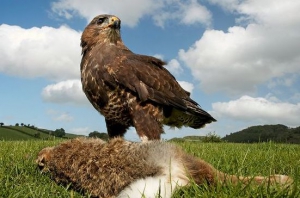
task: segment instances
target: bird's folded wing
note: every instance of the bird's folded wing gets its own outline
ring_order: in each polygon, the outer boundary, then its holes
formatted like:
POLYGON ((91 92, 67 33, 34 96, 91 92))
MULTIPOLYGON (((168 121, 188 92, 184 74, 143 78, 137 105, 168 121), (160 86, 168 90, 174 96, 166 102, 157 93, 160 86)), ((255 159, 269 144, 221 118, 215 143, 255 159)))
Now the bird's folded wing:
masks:
POLYGON ((119 58, 120 61, 112 63, 106 66, 106 67, 110 74, 116 82, 120 85, 129 89, 133 92, 136 93, 140 100, 143 101, 150 100, 160 104, 172 106, 184 110, 187 108, 183 100, 190 100, 192 101, 187 93, 179 84, 175 79, 173 75, 166 69, 162 66, 166 63, 158 59, 153 57, 133 54, 131 55, 126 55, 126 57, 119 58))

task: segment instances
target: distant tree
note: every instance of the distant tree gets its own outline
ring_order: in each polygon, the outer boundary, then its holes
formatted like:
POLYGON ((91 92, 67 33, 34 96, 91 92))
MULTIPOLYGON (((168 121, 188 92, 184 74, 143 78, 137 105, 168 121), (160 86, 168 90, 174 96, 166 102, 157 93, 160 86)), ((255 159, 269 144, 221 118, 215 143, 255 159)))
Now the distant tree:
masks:
POLYGON ((0 124, 1 128, 4 124, 2 121, 0 124))
POLYGON ((58 129, 56 129, 53 133, 54 136, 59 137, 64 137, 65 135, 65 130, 62 128, 58 129))
POLYGON ((40 138, 40 133, 38 132, 34 134, 34 137, 39 138, 40 138))
POLYGON ((24 123, 21 123, 22 128, 24 125, 24 123))
POLYGON ((177 137, 171 139, 168 141, 173 142, 185 142, 185 139, 183 138, 175 138, 177 137))
POLYGON ((296 127, 295 129, 291 129, 293 130, 295 134, 300 134, 300 127, 296 127))
POLYGON ((220 136, 219 136, 214 132, 210 132, 205 136, 203 137, 202 141, 205 142, 222 142, 222 140, 220 136))
POLYGON ((19 126, 19 123, 16 123, 15 126, 19 126))
POLYGON ((99 138, 106 141, 110 138, 109 137, 107 133, 101 133, 97 131, 92 131, 94 132, 89 133, 89 137, 94 137, 99 138))
POLYGON ((229 142, 244 142, 248 143, 261 142, 266 142, 270 141, 286 143, 300 143, 300 132, 296 133, 300 128, 290 128, 284 125, 280 124, 275 124, 277 125, 266 125, 252 126, 237 132, 233 133, 230 134, 223 138, 222 139, 229 142))

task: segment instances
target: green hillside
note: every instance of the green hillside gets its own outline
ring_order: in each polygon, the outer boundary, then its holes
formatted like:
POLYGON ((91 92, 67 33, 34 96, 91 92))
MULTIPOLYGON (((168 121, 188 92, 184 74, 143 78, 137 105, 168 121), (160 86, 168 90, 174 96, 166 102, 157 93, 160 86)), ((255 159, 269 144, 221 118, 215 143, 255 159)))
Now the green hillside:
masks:
MULTIPOLYGON (((1 126, 0 129, 0 140, 32 140, 37 139, 35 140, 43 139, 45 140, 57 138, 53 135, 53 131, 45 129, 40 129, 35 127, 21 126, 1 126)), ((78 135, 66 133, 64 137, 62 138, 74 138, 78 136, 78 135)))
POLYGON ((28 135, 29 134, 20 133, 19 131, 13 130, 9 128, 4 127, 0 127, 0 140, 27 140, 32 139, 34 138, 28 135))
POLYGON ((284 125, 278 124, 277 125, 273 125, 253 126, 248 128, 231 134, 227 135, 223 138, 222 139, 229 142, 247 143, 262 142, 272 141, 282 143, 293 143, 300 144, 300 127, 292 128, 290 128, 284 125))

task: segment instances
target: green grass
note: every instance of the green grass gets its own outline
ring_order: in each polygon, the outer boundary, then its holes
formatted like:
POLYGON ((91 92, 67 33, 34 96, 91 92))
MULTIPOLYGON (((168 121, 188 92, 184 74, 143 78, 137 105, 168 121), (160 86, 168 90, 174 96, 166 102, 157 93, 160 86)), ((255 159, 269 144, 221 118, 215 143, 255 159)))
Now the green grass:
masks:
MULTIPOLYGON (((229 185, 210 188, 204 185, 200 186, 193 184, 189 187, 185 187, 177 191, 173 197, 177 198, 186 197, 204 197, 209 198, 214 197, 218 198, 223 197, 231 198, 240 197, 300 197, 300 190, 298 186, 300 183, 300 176, 299 172, 300 162, 300 145, 293 145, 269 143, 247 144, 221 143, 211 143, 181 142, 183 143, 176 143, 189 153, 190 153, 207 161, 220 170, 230 174, 247 175, 251 176, 255 175, 286 174, 292 176, 296 182, 293 188, 280 190, 278 187, 264 186, 266 187, 246 186, 233 186, 229 185)), ((28 141, 0 141, 0 197, 12 198, 13 197, 26 197, 30 198, 39 197, 83 197, 78 193, 58 185, 50 179, 49 175, 42 175, 37 168, 35 162, 37 154, 43 147, 56 145, 63 140, 45 141, 40 140, 38 141, 30 140, 28 141)))
POLYGON ((47 175, 42 175, 38 170, 35 161, 38 152, 43 148, 47 146, 52 146, 57 144, 62 140, 50 141, 34 141, 1 141, 0 144, 0 197, 12 198, 19 197, 37 198, 52 197, 81 197, 80 195, 72 191, 69 191, 64 187, 56 185, 47 175))
POLYGON ((241 186, 225 185, 227 186, 218 186, 212 190, 207 190, 207 186, 200 187, 196 185, 192 185, 192 187, 182 189, 173 197, 245 197, 279 197, 277 198, 286 197, 300 197, 300 189, 298 186, 300 183, 300 146, 298 145, 279 144, 270 142, 268 143, 246 144, 228 143, 208 143, 182 142, 183 143, 178 143, 184 150, 212 164, 216 168, 226 173, 244 176, 257 176, 255 175, 267 176, 273 174, 283 174, 291 176, 294 180, 295 184, 291 189, 281 189, 277 186, 260 186, 250 185, 245 187, 241 186))

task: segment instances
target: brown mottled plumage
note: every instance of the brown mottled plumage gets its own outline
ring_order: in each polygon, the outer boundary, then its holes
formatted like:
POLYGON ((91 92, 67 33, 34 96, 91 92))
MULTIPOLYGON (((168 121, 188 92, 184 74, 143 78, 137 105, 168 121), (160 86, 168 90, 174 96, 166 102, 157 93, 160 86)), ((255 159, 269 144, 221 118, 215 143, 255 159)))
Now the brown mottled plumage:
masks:
POLYGON ((38 165, 43 172, 49 172, 57 183, 69 185, 78 190, 82 190, 94 197, 112 198, 113 197, 141 197, 143 193, 147 198, 156 197, 169 198, 177 187, 189 185, 191 179, 199 185, 203 184, 214 185, 218 182, 221 184, 228 182, 234 184, 242 183, 246 184, 252 182, 258 184, 270 183, 273 184, 277 183, 286 186, 290 185, 293 180, 287 176, 281 175, 275 175, 268 177, 244 177, 226 174, 213 168, 210 164, 202 160, 187 154, 175 145, 169 143, 158 141, 152 141, 145 143, 136 143, 125 141, 121 138, 115 138, 107 143, 99 139, 75 139, 59 144, 58 146, 45 148, 39 152, 37 160, 38 165))
POLYGON ((105 117, 108 133, 110 137, 123 136, 126 131, 130 126, 134 126, 141 139, 160 139, 160 134, 163 133, 163 124, 175 127, 189 126, 196 129, 201 127, 216 120, 199 106, 196 102, 189 97, 189 93, 182 88, 173 76, 164 68, 165 62, 159 59, 149 56, 134 54, 123 44, 120 33, 120 26, 121 22, 118 17, 110 15, 99 15, 92 20, 85 29, 81 38, 82 53, 81 72, 81 77, 83 89, 87 97, 93 106, 105 117))

